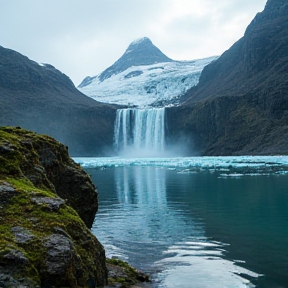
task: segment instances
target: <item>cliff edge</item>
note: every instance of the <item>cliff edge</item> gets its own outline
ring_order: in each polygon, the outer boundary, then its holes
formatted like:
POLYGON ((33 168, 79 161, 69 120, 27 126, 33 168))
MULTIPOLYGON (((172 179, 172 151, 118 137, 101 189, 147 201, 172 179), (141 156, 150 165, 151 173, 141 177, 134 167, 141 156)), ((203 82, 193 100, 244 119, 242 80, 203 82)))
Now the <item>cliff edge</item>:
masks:
POLYGON ((69 157, 67 147, 48 136, 40 135, 18 128, 1 127, 0 132, 0 240, 0 287, 46 287, 93 287, 106 285, 108 274, 105 261, 105 251, 100 243, 87 227, 91 227, 98 206, 97 193, 89 176, 69 157))
POLYGON ((189 145, 190 153, 194 151, 202 155, 269 155, 288 154, 288 67, 288 0, 268 0, 263 12, 257 14, 246 30, 245 35, 216 60, 204 68, 199 80, 199 84, 183 96, 183 102, 181 106, 167 110, 167 123, 172 140, 176 142, 183 135, 189 139, 184 139, 189 145))

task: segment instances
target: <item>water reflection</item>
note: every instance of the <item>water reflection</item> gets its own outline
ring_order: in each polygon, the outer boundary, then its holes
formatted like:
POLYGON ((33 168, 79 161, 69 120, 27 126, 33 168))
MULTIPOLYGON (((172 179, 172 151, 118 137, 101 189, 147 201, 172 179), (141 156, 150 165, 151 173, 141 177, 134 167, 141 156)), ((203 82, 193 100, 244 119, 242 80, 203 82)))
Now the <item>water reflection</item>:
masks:
POLYGON ((116 190, 119 203, 124 204, 139 204, 139 207, 143 205, 148 205, 152 207, 157 206, 163 208, 167 206, 166 193, 166 170, 160 168, 154 167, 134 167, 131 174, 131 167, 122 167, 115 170, 115 174, 116 190))
MULTIPOLYGON (((100 204, 100 208, 92 230, 105 247, 108 256, 116 256, 128 261, 137 267, 153 274, 156 287, 174 288, 179 287, 184 288, 227 287, 253 287, 248 279, 256 278, 260 275, 239 266, 239 262, 227 258, 225 254, 229 248, 226 243, 219 242, 207 237, 206 224, 200 213, 196 213, 198 208, 208 212, 209 205, 213 205, 212 195, 197 190, 204 182, 208 185, 205 189, 213 191, 217 185, 207 178, 202 182, 201 177, 190 175, 180 175, 173 171, 158 167, 126 166, 103 170, 88 170, 98 187, 100 204)), ((244 259, 239 259, 241 264, 244 259)))
POLYGON ((115 192, 117 196, 117 210, 114 205, 109 211, 105 211, 105 213, 112 213, 113 221, 110 225, 122 228, 121 235, 116 235, 114 236, 121 239, 120 247, 125 242, 134 241, 143 243, 154 248, 153 244, 164 245, 157 253, 160 255, 167 245, 174 243, 175 239, 180 240, 184 237, 189 236, 192 230, 194 235, 203 236, 204 233, 202 224, 192 219, 187 220, 183 212, 183 204, 179 203, 167 204, 166 185, 166 169, 154 167, 118 167, 114 172, 115 192))

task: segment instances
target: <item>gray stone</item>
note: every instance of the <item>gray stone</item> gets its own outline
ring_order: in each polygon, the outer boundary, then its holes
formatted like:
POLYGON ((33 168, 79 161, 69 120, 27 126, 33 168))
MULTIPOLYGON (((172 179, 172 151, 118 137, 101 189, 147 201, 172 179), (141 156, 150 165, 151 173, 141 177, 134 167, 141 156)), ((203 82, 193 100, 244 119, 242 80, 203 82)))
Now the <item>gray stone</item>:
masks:
POLYGON ((16 264, 14 265, 24 264, 28 262, 27 258, 26 258, 22 252, 18 250, 12 249, 2 258, 6 259, 8 262, 12 262, 16 264))
POLYGON ((8 142, 7 141, 7 145, 6 142, 4 145, 0 145, 0 153, 5 155, 6 154, 7 154, 14 151, 16 148, 15 146, 8 142))
POLYGON ((0 193, 3 192, 14 192, 15 190, 15 189, 11 184, 7 182, 2 182, 4 183, 0 184, 0 193))
POLYGON ((31 232, 22 227, 18 226, 16 226, 11 228, 11 231, 14 236, 16 240, 16 242, 21 243, 19 244, 24 244, 32 239, 34 236, 31 232))
POLYGON ((51 210, 52 211, 57 212, 60 208, 61 206, 65 204, 65 200, 62 199, 58 197, 54 198, 48 197, 33 197, 32 200, 35 203, 39 205, 43 206, 43 208, 47 208, 51 210))
POLYGON ((25 278, 18 280, 20 279, 15 279, 9 272, 12 272, 10 271, 8 272, 2 272, 0 274, 0 288, 16 288, 14 287, 21 288, 40 288, 40 286, 34 283, 28 279, 27 278, 23 279, 25 278))
POLYGON ((2 206, 7 203, 10 199, 17 195, 18 192, 15 189, 12 185, 6 182, 0 182, 0 206, 2 206))
POLYGON ((47 256, 45 262, 46 270, 49 275, 60 275, 64 274, 67 269, 71 264, 73 260, 74 248, 72 243, 70 239, 63 235, 57 234, 53 234, 45 241, 44 245, 47 249, 47 256))

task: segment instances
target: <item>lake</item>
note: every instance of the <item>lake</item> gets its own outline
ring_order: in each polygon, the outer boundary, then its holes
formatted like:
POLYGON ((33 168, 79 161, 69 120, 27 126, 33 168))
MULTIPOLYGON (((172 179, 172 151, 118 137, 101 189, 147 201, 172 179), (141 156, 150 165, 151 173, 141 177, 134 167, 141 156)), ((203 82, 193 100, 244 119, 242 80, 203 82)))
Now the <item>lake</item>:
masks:
POLYGON ((161 158, 73 158, 91 175, 99 194, 99 210, 93 225, 92 231, 104 246, 108 257, 116 257, 126 261, 143 271, 151 275, 153 287, 182 288, 213 288, 264 287, 280 288, 288 287, 288 157, 248 157, 213 157, 161 158))

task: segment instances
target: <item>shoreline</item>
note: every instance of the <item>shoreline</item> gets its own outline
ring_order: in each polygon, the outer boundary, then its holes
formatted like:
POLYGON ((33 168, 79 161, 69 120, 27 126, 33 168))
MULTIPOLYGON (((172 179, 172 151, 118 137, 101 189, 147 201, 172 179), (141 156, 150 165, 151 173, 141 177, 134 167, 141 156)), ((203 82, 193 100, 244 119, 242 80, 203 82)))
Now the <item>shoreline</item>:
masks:
POLYGON ((108 271, 108 286, 105 286, 105 288, 110 288, 114 287, 119 288, 142 288, 146 287, 147 288, 152 287, 151 284, 150 276, 140 271, 133 267, 128 263, 124 261, 115 258, 109 259, 111 258, 106 258, 106 264, 108 271))

